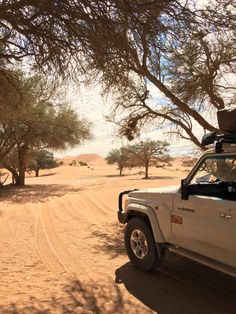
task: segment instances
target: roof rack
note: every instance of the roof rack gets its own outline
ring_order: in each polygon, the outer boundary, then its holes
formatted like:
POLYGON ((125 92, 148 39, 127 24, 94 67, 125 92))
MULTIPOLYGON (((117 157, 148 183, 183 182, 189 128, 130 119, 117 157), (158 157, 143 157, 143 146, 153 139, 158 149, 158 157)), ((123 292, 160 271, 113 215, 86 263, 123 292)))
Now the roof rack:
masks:
POLYGON ((215 149, 216 153, 221 153, 223 150, 223 143, 236 144, 236 132, 228 133, 223 134, 219 135, 214 132, 212 132, 204 135, 202 139, 202 145, 206 146, 211 144, 215 144, 215 149))

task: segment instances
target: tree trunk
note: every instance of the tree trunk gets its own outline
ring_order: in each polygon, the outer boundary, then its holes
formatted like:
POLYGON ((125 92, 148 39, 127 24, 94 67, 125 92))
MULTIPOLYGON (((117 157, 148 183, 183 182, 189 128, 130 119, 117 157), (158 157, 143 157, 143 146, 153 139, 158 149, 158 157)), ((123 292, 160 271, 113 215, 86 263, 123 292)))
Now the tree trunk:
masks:
POLYGON ((35 169, 35 177, 39 177, 39 170, 41 169, 35 169))
POLYGON ((145 179, 148 179, 148 173, 149 163, 146 163, 145 166, 145 179))
POLYGON ((21 183, 20 176, 17 174, 18 175, 14 176, 15 185, 19 186, 23 185, 21 183))
POLYGON ((119 175, 122 176, 123 167, 120 167, 119 170, 120 170, 119 175))
POLYGON ((16 185, 23 186, 25 185, 25 158, 26 150, 24 145, 23 147, 19 147, 18 152, 19 168, 19 175, 18 182, 16 182, 16 185))
POLYGON ((4 167, 10 172, 11 172, 12 176, 12 184, 19 185, 20 182, 18 173, 17 172, 15 169, 5 163, 3 163, 4 167))

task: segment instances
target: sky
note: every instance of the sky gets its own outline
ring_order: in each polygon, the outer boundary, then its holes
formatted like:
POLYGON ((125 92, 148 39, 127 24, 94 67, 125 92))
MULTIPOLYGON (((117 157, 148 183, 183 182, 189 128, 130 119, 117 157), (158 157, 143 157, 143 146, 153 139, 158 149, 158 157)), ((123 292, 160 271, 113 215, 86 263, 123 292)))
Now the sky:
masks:
MULTIPOLYGON (((81 88, 75 91, 71 92, 68 98, 68 101, 81 117, 84 117, 92 123, 93 140, 87 141, 83 144, 72 149, 55 153, 55 155, 59 157, 66 156, 76 156, 82 154, 97 154, 106 157, 111 150, 127 144, 131 144, 134 142, 129 142, 125 139, 118 138, 116 135, 116 126, 112 123, 106 122, 105 116, 111 111, 111 103, 103 98, 101 96, 99 86, 81 87, 81 88)), ((174 156, 191 154, 193 149, 191 144, 187 141, 182 141, 179 139, 171 138, 170 154, 174 156)), ((166 140, 170 142, 170 139, 163 135, 163 131, 153 127, 142 132, 140 138, 142 140, 148 139, 159 140, 166 140)), ((157 89, 150 86, 150 91, 154 100, 161 96, 157 89)))
POLYGON ((113 124, 106 122, 105 117, 109 111, 109 106, 106 102, 100 95, 100 90, 98 86, 88 87, 82 87, 75 93, 70 97, 69 101, 80 116, 85 118, 92 123, 92 128, 93 140, 87 141, 82 145, 67 152, 71 155, 86 154, 98 154, 105 157, 111 149, 119 147, 122 145, 122 140, 118 138, 115 138, 115 128, 113 124))

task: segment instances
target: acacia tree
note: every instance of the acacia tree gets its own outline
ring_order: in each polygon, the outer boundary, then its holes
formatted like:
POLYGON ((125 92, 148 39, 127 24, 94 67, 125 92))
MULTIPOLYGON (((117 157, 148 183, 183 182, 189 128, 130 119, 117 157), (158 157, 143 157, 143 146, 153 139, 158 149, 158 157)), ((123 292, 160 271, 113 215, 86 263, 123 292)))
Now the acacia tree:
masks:
POLYGON ((187 12, 192 18, 192 23, 186 17, 186 12, 175 1, 171 1, 159 14, 155 15, 157 2, 153 1, 148 9, 138 12, 138 7, 129 3, 130 12, 128 8, 121 10, 117 9, 117 20, 126 27, 120 31, 114 30, 113 37, 111 31, 97 49, 93 45, 94 59, 94 68, 102 72, 102 80, 107 90, 115 90, 117 97, 113 112, 110 119, 119 125, 119 133, 132 139, 146 123, 151 123, 158 127, 163 127, 164 122, 168 131, 192 142, 199 147, 204 149, 198 135, 200 129, 203 133, 207 131, 220 132, 209 113, 232 105, 233 94, 235 87, 228 83, 231 74, 235 74, 235 33, 229 21, 230 9, 235 9, 235 4, 228 2, 217 1, 218 8, 212 6, 210 10, 194 11, 186 7, 187 12), (152 85, 161 93, 157 100, 149 101, 149 89, 152 85), (179 18, 171 11, 174 7, 179 14, 179 18), (224 25, 222 21, 227 21, 224 25), (119 33, 115 37, 115 32, 119 33))
POLYGON ((22 71, 1 68, 0 71, 0 81, 3 85, 0 84, 0 107, 1 113, 0 120, 1 118, 0 139, 0 159, 3 160, 15 146, 18 140, 13 127, 16 124, 20 121, 26 121, 30 116, 32 110, 29 107, 35 108, 35 104, 42 103, 49 103, 49 101, 52 96, 52 87, 40 76, 35 75, 27 78, 24 75, 22 71))
POLYGON ((165 165, 169 166, 173 165, 171 163, 172 160, 173 162, 173 157, 172 157, 168 154, 163 154, 163 155, 159 157, 161 158, 158 158, 156 165, 156 167, 163 167, 163 164, 165 167, 165 165), (159 164, 160 161, 160 166, 159 164))
POLYGON ((45 148, 58 149, 66 149, 81 144, 82 141, 91 138, 90 128, 90 124, 85 120, 79 118, 75 111, 66 104, 58 104, 54 107, 49 100, 42 98, 41 88, 39 88, 41 81, 36 77, 25 78, 22 75, 21 80, 20 90, 23 95, 24 102, 11 111, 12 115, 0 117, 0 128, 2 138, 6 139, 7 147, 8 151, 8 143, 11 147, 9 154, 2 154, 2 160, 4 167, 8 169, 12 174, 17 185, 25 185, 25 174, 27 157, 32 150, 45 148))
POLYGON ((90 80, 99 79, 104 88, 104 92, 112 92, 116 97, 115 106, 110 120, 117 122, 120 126, 120 134, 132 139, 146 123, 154 123, 158 127, 162 127, 164 122, 169 131, 191 141, 199 147, 203 148, 198 136, 199 130, 220 132, 219 128, 214 124, 208 113, 231 105, 235 86, 230 86, 227 81, 231 74, 235 74, 235 34, 233 13, 236 5, 233 1, 225 1, 219 0, 201 9, 196 8, 194 0, 190 0, 185 2, 176 0, 162 1, 122 1, 118 0, 108 1, 99 0, 91 2, 81 0, 80 4, 74 1, 74 13, 77 19, 75 27, 76 39, 80 50, 81 61, 77 68, 88 74, 90 80), (151 103, 149 99, 151 86, 158 90, 162 97, 151 103))
POLYGON ((42 169, 50 169, 58 167, 57 161, 54 158, 53 153, 49 151, 44 149, 45 150, 39 150, 31 153, 31 160, 27 168, 30 170, 36 171, 35 172, 35 176, 38 177, 39 175, 39 170, 42 169))
POLYGON ((141 165, 145 167, 145 179, 148 179, 148 172, 150 164, 150 162, 154 159, 159 159, 167 153, 167 147, 170 145, 166 142, 161 141, 145 140, 147 141, 142 141, 136 144, 129 146, 131 153, 132 158, 136 164, 137 165, 141 165))
POLYGON ((117 164, 119 171, 119 175, 121 176, 124 169, 128 167, 131 167, 132 164, 130 158, 130 151, 129 149, 125 147, 122 147, 118 149, 113 149, 108 155, 106 158, 107 163, 110 164, 117 164))

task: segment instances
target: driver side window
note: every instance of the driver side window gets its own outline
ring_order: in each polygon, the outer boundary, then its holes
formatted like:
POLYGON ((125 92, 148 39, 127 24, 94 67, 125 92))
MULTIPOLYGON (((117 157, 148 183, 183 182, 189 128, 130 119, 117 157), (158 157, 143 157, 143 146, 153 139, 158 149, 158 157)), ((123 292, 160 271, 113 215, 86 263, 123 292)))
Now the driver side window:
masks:
POLYGON ((191 181, 189 188, 189 193, 191 194, 211 196, 225 198, 235 198, 236 178, 236 156, 230 156, 218 155, 206 157, 201 164, 198 169, 191 181))

